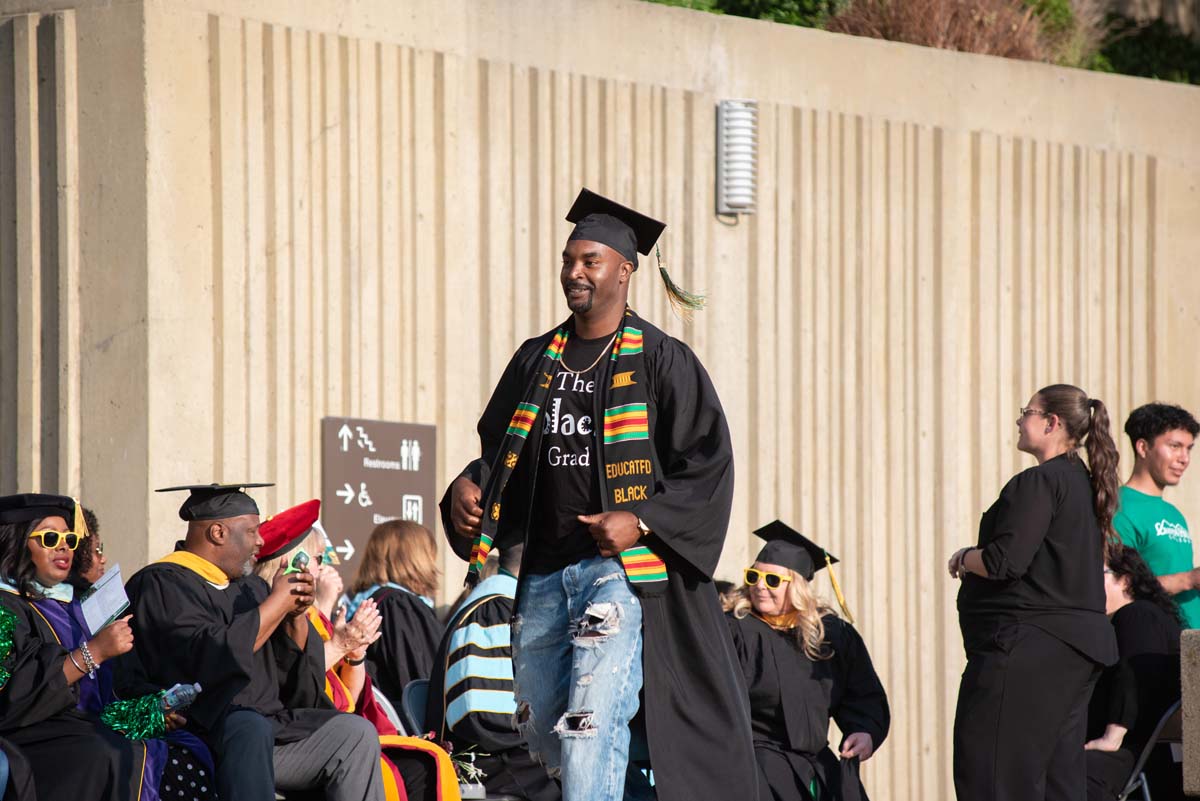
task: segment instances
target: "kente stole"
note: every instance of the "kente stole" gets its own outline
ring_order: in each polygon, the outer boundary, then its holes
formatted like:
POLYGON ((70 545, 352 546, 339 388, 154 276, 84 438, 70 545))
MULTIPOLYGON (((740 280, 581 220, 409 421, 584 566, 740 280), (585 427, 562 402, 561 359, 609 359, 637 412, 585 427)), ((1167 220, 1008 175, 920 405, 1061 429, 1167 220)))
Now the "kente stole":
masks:
MULTIPOLYGON (((596 427, 597 463, 604 511, 628 510, 654 493, 654 454, 649 422, 643 332, 635 326, 640 320, 627 308, 623 327, 617 334, 606 370, 599 371, 596 391, 604 391, 603 424, 596 427)), ((519 461, 525 442, 545 407, 570 331, 561 325, 543 353, 526 394, 513 413, 481 500, 484 514, 480 532, 473 545, 467 581, 473 586, 491 549, 498 526, 503 492, 519 461)), ((619 554, 628 579, 639 595, 658 595, 665 591, 668 579, 665 562, 642 540, 619 554)))

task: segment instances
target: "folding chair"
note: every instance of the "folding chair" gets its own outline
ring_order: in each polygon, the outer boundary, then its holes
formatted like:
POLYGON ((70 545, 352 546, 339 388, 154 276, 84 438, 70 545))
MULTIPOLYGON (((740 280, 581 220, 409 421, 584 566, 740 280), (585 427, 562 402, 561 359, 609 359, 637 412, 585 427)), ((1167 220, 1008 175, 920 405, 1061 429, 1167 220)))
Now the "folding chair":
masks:
POLYGON ((1182 726, 1181 699, 1170 706, 1159 721, 1138 758, 1124 789, 1118 796, 1118 801, 1126 801, 1136 790, 1141 790, 1142 801, 1152 801, 1149 784, 1144 769, 1154 747, 1160 743, 1182 743, 1182 726))
MULTIPOLYGON (((429 679, 416 679, 408 683, 402 691, 401 708, 400 712, 406 726, 410 731, 417 732, 419 736, 427 731, 425 719, 429 689, 429 679)), ((518 797, 504 794, 498 795, 489 794, 485 796, 470 795, 466 785, 459 785, 463 792, 463 798, 476 798, 485 801, 524 801, 518 797)))

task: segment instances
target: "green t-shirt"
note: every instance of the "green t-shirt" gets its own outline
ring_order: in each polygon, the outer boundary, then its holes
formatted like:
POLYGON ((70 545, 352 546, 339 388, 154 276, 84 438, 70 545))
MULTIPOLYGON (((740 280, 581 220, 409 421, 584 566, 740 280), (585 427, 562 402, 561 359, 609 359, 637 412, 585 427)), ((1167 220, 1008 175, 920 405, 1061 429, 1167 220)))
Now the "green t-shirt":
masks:
MULTIPOLYGON (((1193 569, 1193 547, 1186 520, 1177 508, 1159 496, 1149 495, 1122 485, 1119 496, 1120 506, 1113 520, 1113 526, 1124 544, 1137 550, 1153 573, 1158 576, 1184 572, 1193 569)), ((1200 628, 1200 592, 1190 590, 1174 596, 1189 628, 1200 628)))

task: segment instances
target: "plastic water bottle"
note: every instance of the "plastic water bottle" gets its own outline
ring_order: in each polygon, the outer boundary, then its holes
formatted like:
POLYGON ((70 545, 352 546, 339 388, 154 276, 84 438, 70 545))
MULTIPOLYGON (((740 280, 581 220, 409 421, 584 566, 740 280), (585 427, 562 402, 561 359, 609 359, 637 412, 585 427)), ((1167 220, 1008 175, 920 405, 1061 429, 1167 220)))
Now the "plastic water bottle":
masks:
POLYGON ((177 684, 165 692, 160 701, 161 710, 166 714, 187 708, 193 703, 202 689, 199 683, 192 684, 177 684))

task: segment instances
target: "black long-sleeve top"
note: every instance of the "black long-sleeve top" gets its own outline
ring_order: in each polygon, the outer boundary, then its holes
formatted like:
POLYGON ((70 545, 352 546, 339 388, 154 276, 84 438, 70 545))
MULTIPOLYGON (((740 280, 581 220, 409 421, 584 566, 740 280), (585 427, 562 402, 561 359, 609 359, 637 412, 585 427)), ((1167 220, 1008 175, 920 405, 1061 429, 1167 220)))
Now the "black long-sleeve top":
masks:
POLYGON ((1104 671, 1093 693, 1088 712, 1088 739, 1101 737, 1108 724, 1119 724, 1128 730, 1122 745, 1136 756, 1144 746, 1157 723, 1169 706, 1181 697, 1180 656, 1181 626, 1178 619, 1150 601, 1136 599, 1113 614, 1111 621, 1117 639, 1120 661, 1104 671))
POLYGON ((978 544, 989 578, 969 574, 964 578, 958 597, 960 624, 968 654, 990 642, 1000 627, 1018 622, 1035 625, 1099 663, 1107 665, 1117 662, 1116 640, 1105 614, 1105 593, 1103 583, 1103 540, 1095 514, 1089 472, 1074 452, 1052 458, 1013 477, 980 521, 978 544))

